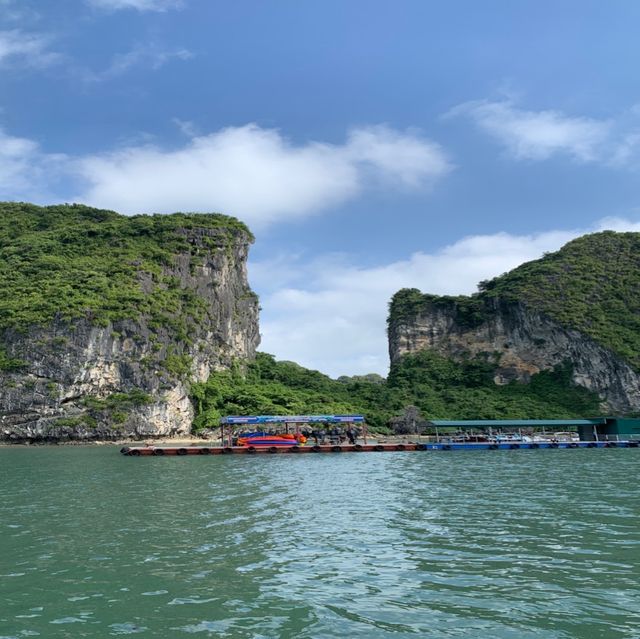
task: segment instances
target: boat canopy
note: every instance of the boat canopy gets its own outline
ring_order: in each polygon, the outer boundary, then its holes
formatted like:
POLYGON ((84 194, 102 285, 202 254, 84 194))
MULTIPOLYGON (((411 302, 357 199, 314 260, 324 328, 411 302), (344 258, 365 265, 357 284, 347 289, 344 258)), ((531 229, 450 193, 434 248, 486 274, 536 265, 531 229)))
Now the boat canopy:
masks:
POLYGON ((260 424, 283 423, 291 423, 295 424, 306 423, 315 423, 319 422, 326 423, 359 423, 364 422, 364 416, 360 415, 287 415, 283 416, 265 415, 259 415, 257 416, 232 416, 222 417, 220 421, 221 425, 239 425, 260 424))

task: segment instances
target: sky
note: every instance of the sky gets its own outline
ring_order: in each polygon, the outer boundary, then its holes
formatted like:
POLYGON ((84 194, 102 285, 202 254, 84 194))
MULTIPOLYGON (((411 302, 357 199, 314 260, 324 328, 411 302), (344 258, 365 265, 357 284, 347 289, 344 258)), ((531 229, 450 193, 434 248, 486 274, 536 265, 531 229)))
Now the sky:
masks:
POLYGON ((477 283, 558 248, 581 234, 603 230, 640 230, 640 37, 640 4, 634 0, 393 0, 0 0, 0 199, 44 203, 79 202, 128 214, 188 211, 227 213, 245 221, 256 236, 249 262, 250 284, 261 298, 261 350, 334 376, 388 372, 386 321, 391 295, 405 286, 436 294, 472 294, 477 283))

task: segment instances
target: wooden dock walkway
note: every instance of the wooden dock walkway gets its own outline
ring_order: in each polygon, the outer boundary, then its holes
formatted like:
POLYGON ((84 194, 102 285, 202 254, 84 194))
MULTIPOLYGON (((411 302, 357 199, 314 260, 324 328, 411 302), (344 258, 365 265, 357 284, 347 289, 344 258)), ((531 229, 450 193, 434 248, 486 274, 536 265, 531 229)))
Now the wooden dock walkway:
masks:
POLYGON ((624 440, 626 441, 533 442, 469 443, 453 442, 403 443, 341 444, 329 445, 255 446, 211 446, 182 446, 178 447, 166 446, 122 447, 121 454, 128 456, 171 456, 204 455, 307 454, 333 453, 392 452, 423 451, 493 450, 570 449, 595 448, 601 449, 620 448, 640 448, 640 441, 624 440))

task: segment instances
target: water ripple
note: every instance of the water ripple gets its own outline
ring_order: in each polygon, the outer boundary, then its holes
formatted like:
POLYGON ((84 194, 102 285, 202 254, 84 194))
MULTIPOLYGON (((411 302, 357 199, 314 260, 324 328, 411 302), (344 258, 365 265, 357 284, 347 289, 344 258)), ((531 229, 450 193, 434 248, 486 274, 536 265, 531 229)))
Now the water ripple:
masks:
POLYGON ((396 637, 530 639, 638 639, 640 635, 640 500, 634 478, 639 459, 637 450, 526 451, 357 455, 228 457, 139 459, 121 457, 114 448, 72 448, 0 449, 0 639, 32 636, 97 638, 128 634, 173 638, 185 635, 239 638, 396 637))

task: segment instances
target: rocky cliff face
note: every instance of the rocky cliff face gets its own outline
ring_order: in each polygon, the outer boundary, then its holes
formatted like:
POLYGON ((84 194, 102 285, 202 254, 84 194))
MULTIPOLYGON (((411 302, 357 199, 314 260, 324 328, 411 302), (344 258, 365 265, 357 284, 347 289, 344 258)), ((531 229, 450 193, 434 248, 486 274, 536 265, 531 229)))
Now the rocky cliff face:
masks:
POLYGON ((527 382, 533 374, 553 368, 568 361, 573 365, 573 382, 598 393, 603 402, 603 409, 618 414, 640 411, 640 376, 626 361, 579 331, 568 329, 536 310, 516 302, 507 302, 496 298, 485 300, 470 319, 468 308, 454 298, 434 298, 420 303, 416 311, 401 318, 392 318, 389 323, 389 348, 392 365, 404 355, 426 349, 431 349, 443 356, 459 361, 468 358, 480 358, 495 365, 494 380, 496 384, 505 384, 513 380, 527 382))
POLYGON ((189 396, 190 381, 205 381, 211 371, 229 367, 234 359, 252 359, 259 341, 258 303, 247 282, 246 261, 250 236, 240 230, 195 227, 177 230, 189 248, 170 257, 159 275, 141 271, 138 275, 140 289, 145 293, 171 286, 190 299, 198 315, 176 317, 174 324, 163 325, 150 316, 96 323, 89 313, 82 319, 64 320, 62 314, 49 324, 24 330, 6 329, 0 333, 0 354, 5 359, 0 371, 0 440, 13 442, 137 438, 180 435, 190 433, 193 411, 189 396))

